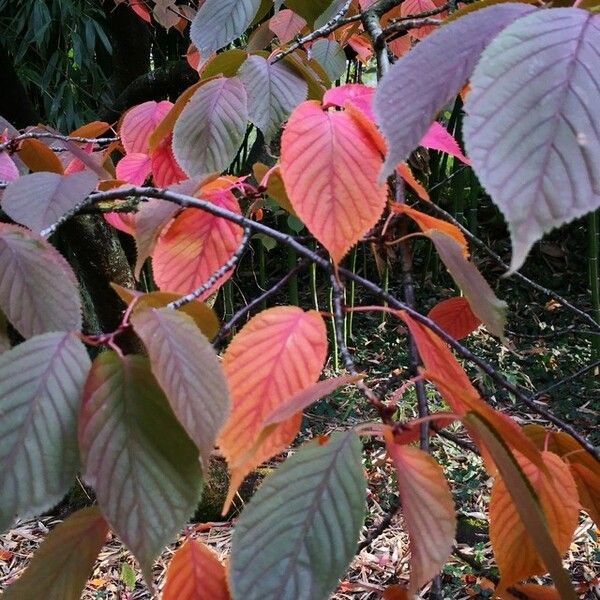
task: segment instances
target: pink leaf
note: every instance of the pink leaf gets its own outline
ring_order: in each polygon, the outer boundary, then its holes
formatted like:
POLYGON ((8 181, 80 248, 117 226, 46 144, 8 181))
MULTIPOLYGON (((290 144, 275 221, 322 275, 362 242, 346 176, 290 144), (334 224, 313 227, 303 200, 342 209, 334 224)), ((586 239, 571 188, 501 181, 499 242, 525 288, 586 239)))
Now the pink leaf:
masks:
POLYGON ((105 220, 112 226, 118 230, 129 235, 134 236, 135 234, 135 214, 131 213, 118 213, 108 213, 104 215, 105 220))
POLYGON ((294 39, 294 38, 307 24, 305 20, 290 9, 283 9, 276 13, 269 21, 269 28, 279 39, 282 44, 286 44, 294 39))
POLYGON ((116 169, 116 174, 118 179, 124 181, 137 185, 142 185, 151 171, 151 157, 144 153, 137 152, 125 155, 117 164, 116 169))
POLYGON ((159 123, 174 104, 168 101, 149 101, 133 107, 126 112, 123 118, 120 129, 121 140, 124 148, 127 154, 134 153, 147 153, 149 150, 149 140, 150 136, 159 123))
POLYGON ((434 122, 421 140, 419 145, 446 153, 457 158, 467 165, 472 163, 462 152, 455 138, 438 122, 434 122))
POLYGON ((17 167, 12 158, 5 152, 0 152, 0 181, 5 182, 11 182, 16 180, 19 176, 19 172, 17 167))
POLYGON ((339 107, 343 107, 348 102, 363 112, 370 120, 374 120, 372 105, 373 96, 375 92, 375 88, 360 84, 346 84, 331 89, 326 92, 323 98, 323 103, 324 107, 328 107, 332 106, 339 107))

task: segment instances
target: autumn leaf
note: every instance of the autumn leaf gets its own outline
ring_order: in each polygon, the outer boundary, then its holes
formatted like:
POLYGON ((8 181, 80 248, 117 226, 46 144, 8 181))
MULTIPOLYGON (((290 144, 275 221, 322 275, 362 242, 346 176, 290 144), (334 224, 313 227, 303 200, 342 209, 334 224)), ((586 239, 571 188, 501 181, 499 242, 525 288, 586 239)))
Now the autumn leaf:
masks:
MULTIPOLYGON (((187 294, 193 291, 208 280, 210 276, 232 256, 239 246, 243 232, 241 227, 225 219, 196 208, 187 208, 182 211, 159 237, 152 255, 152 267, 155 280, 160 289, 187 294)), ((222 178, 212 183, 206 185, 196 194, 203 199, 241 215, 237 200, 228 188, 231 184, 222 178)), ((199 296, 198 300, 203 300, 214 292, 232 275, 231 270, 218 280, 213 287, 199 296)))
POLYGON ((294 111, 282 136, 281 171, 287 192, 296 213, 315 237, 326 247, 335 263, 339 263, 351 247, 376 224, 384 209, 386 200, 386 188, 376 182, 382 163, 382 156, 373 138, 379 135, 372 124, 372 131, 368 131, 346 112, 331 112, 322 110, 318 102, 309 101, 302 104, 294 111))
MULTIPOLYGON (((181 298, 179 294, 168 292, 155 292, 145 293, 125 288, 114 283, 110 283, 112 288, 126 305, 130 305, 135 300, 135 304, 132 310, 132 314, 146 307, 161 308, 181 298)), ((207 338, 211 339, 215 336, 219 329, 219 319, 213 308, 204 303, 194 300, 184 304, 177 309, 192 318, 196 325, 207 338)))
POLYGON ((419 227, 423 232, 427 232, 431 230, 440 231, 449 236, 458 244, 465 258, 469 256, 468 244, 463 232, 457 227, 451 223, 431 216, 410 207, 405 204, 395 203, 391 205, 391 210, 396 213, 405 215, 412 219, 419 227))
POLYGON ((201 459, 207 470, 210 452, 213 450, 217 434, 226 420, 229 410, 229 390, 217 355, 209 341, 196 326, 192 318, 185 314, 168 308, 155 308, 147 307, 132 313, 131 320, 135 332, 142 340, 149 355, 152 372, 162 388, 177 418, 199 450, 201 459))
POLYGON ((167 568, 165 585, 162 593, 161 600, 230 600, 225 568, 213 551, 199 541, 189 538, 174 554, 167 568))
POLYGON ((431 229, 426 234, 433 242, 440 257, 451 275, 467 299, 475 316, 483 323, 490 333, 502 339, 504 338, 504 329, 506 318, 507 304, 498 298, 486 280, 474 264, 466 259, 459 244, 450 236, 439 230, 431 229))
POLYGON ((454 504, 451 493, 441 467, 428 453, 412 447, 396 444, 389 430, 386 430, 386 448, 395 465, 402 511, 409 535, 411 556, 410 563, 411 573, 407 596, 412 597, 426 583, 439 573, 450 555, 453 547, 456 528, 456 520, 454 504))
POLYGON ((149 144, 150 137, 160 122, 170 110, 173 105, 170 101, 148 101, 130 108, 123 116, 119 130, 122 144, 127 154, 137 153, 148 154, 150 149, 149 144))
POLYGON ((84 389, 79 421, 79 442, 85 480, 94 488, 100 508, 114 531, 139 561, 147 583, 152 584, 152 564, 165 545, 171 542, 193 512, 199 501, 202 487, 202 479, 197 449, 176 419, 151 371, 148 359, 135 355, 120 356, 110 350, 98 355, 94 361, 84 389))
MULTIPOLYGON (((533 576, 546 573, 548 569, 544 566, 528 533, 514 505, 514 501, 508 492, 506 482, 501 478, 497 478, 492 488, 490 503, 490 538, 495 558, 501 574, 501 589, 533 576)), ((579 504, 576 484, 566 464, 555 454, 545 451, 542 456, 548 468, 548 474, 545 474, 521 456, 517 455, 520 466, 539 499, 550 534, 560 554, 564 554, 569 547, 578 520, 579 504)))
POLYGON ((455 339, 460 340, 476 330, 480 326, 481 322, 472 312, 469 302, 463 297, 453 297, 442 301, 435 305, 428 314, 428 317, 455 339))
POLYGON ((271 435, 252 455, 248 455, 267 418, 290 398, 316 382, 324 365, 327 351, 327 338, 325 325, 321 316, 315 311, 305 312, 297 307, 276 307, 262 312, 251 319, 233 339, 223 357, 223 367, 231 390, 232 408, 229 418, 218 439, 218 445, 226 458, 231 472, 230 490, 224 506, 228 506, 245 475, 262 462, 286 448, 296 436, 300 426, 301 414, 297 414, 277 426, 271 435))

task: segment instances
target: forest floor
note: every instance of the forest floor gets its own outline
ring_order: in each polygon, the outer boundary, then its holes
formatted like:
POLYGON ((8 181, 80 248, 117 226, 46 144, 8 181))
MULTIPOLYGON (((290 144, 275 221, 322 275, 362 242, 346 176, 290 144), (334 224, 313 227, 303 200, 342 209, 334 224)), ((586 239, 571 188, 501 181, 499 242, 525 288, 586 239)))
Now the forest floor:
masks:
MULTIPOLYGON (((538 400, 564 419, 577 424, 578 430, 596 444, 600 444, 600 384, 597 372, 571 380, 565 378, 593 360, 589 338, 577 332, 585 327, 573 319, 561 305, 538 292, 533 293, 514 280, 500 278, 502 271, 488 260, 476 255, 479 268, 495 286, 497 294, 509 302, 507 346, 480 330, 464 341, 469 348, 498 368, 508 379, 531 393, 541 392, 558 383, 538 400), (573 330, 556 336, 570 326, 573 330)), ((453 556, 441 575, 445 599, 490 598, 497 573, 488 537, 486 510, 491 484, 477 456, 439 437, 432 441, 433 452, 451 483, 459 516, 457 543, 463 557, 453 556)), ((383 533, 371 540, 371 533, 386 516, 394 500, 395 481, 392 469, 380 445, 365 443, 366 468, 369 475, 368 516, 361 538, 362 549, 333 597, 337 600, 376 600, 387 586, 406 581, 408 573, 408 540, 397 513, 383 533)), ((355 314, 347 342, 360 369, 368 373, 369 381, 381 394, 396 389, 406 378, 408 371, 404 328, 398 323, 374 314, 355 314)), ((563 295, 585 311, 590 309, 586 279, 582 228, 576 224, 566 232, 552 236, 535 249, 524 273, 563 295)), ((112 534, 102 551, 83 597, 87 600, 138 600, 150 598, 133 557, 112 534)), ((600 531, 583 512, 565 563, 582 599, 600 598, 600 531)), ((50 516, 21 523, 0 537, 0 591, 17 578, 48 531, 61 519, 50 516)), ((345 389, 309 409, 298 444, 313 436, 376 418, 357 393, 345 389)), ((166 549, 155 566, 155 581, 162 585, 170 557, 187 534, 207 543, 225 560, 229 549, 234 518, 224 521, 206 519, 190 526, 178 542, 166 549)), ((464 365, 492 406, 512 415, 519 423, 546 423, 515 403, 515 399, 494 388, 484 375, 464 365)), ((456 294, 442 269, 440 275, 416 281, 418 307, 425 313, 440 299, 456 294)), ((414 393, 409 390, 399 404, 397 418, 411 419, 417 415, 414 393)), ((432 409, 444 407, 432 388, 430 394, 432 409)), ((336 374, 336 361, 330 357, 325 375, 336 374)), ((357 295, 356 305, 372 303, 369 297, 357 295)), ((495 245, 496 251, 508 258, 509 247, 495 245)), ((308 290, 302 305, 311 307, 312 299, 308 290)), ((285 456, 271 462, 275 467, 285 456)), ((327 309, 326 297, 320 309, 327 309)), ((457 429, 455 435, 465 435, 457 429)))

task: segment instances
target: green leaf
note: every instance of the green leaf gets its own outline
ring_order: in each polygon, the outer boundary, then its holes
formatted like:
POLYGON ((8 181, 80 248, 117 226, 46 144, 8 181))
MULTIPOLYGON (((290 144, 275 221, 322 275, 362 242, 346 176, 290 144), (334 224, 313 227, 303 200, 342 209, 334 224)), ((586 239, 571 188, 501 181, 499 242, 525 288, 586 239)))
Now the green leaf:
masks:
POLYGON ((329 440, 312 442, 304 446, 270 477, 265 481, 244 510, 235 528, 230 563, 230 581, 233 600, 280 600, 284 598, 302 598, 306 600, 322 600, 328 597, 347 568, 355 553, 358 536, 364 520, 366 483, 361 460, 361 447, 359 439, 354 432, 334 433, 329 440))
POLYGON ((25 518, 47 510, 63 498, 74 481, 79 463, 77 444, 77 416, 82 391, 90 365, 86 349, 74 333, 48 333, 30 339, 4 353, 0 357, 0 530, 7 528, 17 517, 25 518))
POLYGON ((112 351, 103 353, 95 359, 83 393, 83 404, 80 417, 79 436, 86 481, 94 487, 100 507, 113 529, 140 562, 146 582, 151 583, 152 565, 164 546, 172 541, 193 511, 200 498, 202 481, 197 449, 176 420, 163 393, 151 372, 149 361, 144 357, 133 355, 121 357, 112 351))
POLYGON ((249 57, 242 66, 239 73, 239 77, 247 90, 249 118, 263 133, 267 144, 276 135, 295 107, 306 99, 308 88, 307 83, 291 68, 283 62, 279 62, 272 64, 261 56, 255 55, 249 57))
POLYGON ((214 447, 217 434, 224 424, 229 412, 230 402, 228 385, 215 350, 189 316, 169 308, 145 308, 135 312, 131 317, 135 332, 142 340, 149 354, 152 372, 163 389, 176 416, 198 448, 203 462, 207 466, 210 453, 214 447))
POLYGON ((513 250, 510 273, 520 268, 533 244, 549 231, 600 207, 600 134, 597 117, 589 110, 600 103, 600 16, 573 7, 538 11, 515 21, 494 38, 482 54, 470 80, 471 89, 465 102, 464 138, 467 151, 479 179, 506 219, 512 242, 513 250))
POLYGON ((123 582, 128 590, 134 590, 136 585, 136 575, 134 569, 127 563, 123 563, 121 567, 120 576, 121 581, 123 582))
POLYGON ((175 124, 173 132, 173 151, 178 164, 191 177, 210 174, 223 171, 228 167, 234 158, 246 132, 247 118, 247 98, 245 89, 238 78, 219 78, 208 82, 197 89, 181 113, 175 124))
POLYGON ((0 307, 17 330, 26 338, 51 331, 75 331, 81 329, 81 302, 76 278, 70 266, 60 253, 43 238, 19 226, 10 224, 0 224, 0 307))
POLYGON ((501 475, 514 503, 515 507, 541 558, 553 579, 560 596, 564 600, 576 600, 577 596, 570 581, 569 576, 563 567, 560 555, 555 546, 548 530, 545 517, 536 494, 513 455, 492 425, 475 412, 469 412, 462 418, 466 425, 477 433, 490 453, 501 475))
POLYGON ((261 5, 261 0, 205 0, 192 22, 190 29, 190 37, 204 59, 209 54, 224 47, 241 35, 248 28, 261 5))
POLYGON ((335 40, 323 39, 318 39, 311 47, 311 57, 318 62, 332 82, 338 80, 342 75, 346 67, 346 57, 344 51, 341 47, 335 40))
POLYGON ((35 553, 23 575, 2 594, 4 600, 79 600, 87 580, 92 571, 96 559, 104 543, 108 530, 106 523, 97 507, 89 507, 76 512, 50 532, 35 553))

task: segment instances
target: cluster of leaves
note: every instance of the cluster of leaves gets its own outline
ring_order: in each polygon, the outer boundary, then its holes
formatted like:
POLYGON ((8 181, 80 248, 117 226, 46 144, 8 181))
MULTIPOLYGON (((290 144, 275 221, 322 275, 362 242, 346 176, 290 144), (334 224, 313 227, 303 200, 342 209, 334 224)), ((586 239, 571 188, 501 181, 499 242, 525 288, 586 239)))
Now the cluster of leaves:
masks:
MULTIPOLYGON (((344 48, 348 46, 368 62, 368 17, 378 14, 384 22, 439 8, 433 3, 402 3, 381 16, 372 2, 285 2, 218 0, 205 0, 193 18, 189 32, 195 48, 188 56, 200 78, 173 103, 149 101, 129 109, 118 124, 119 139, 106 146, 95 141, 110 125, 94 121, 65 138, 42 126, 11 135, 0 147, 0 179, 8 183, 0 203, 14 223, 0 223, 0 308, 24 340, 13 348, 5 334, 0 364, 0 527, 48 509, 63 497, 80 469, 97 496, 98 508, 76 513, 51 533, 22 577, 5 592, 6 599, 35 597, 43 589, 54 598, 77 598, 110 526, 136 556, 151 587, 153 561, 182 528, 199 501, 210 454, 217 445, 232 473, 226 509, 247 473, 287 448, 298 434, 303 410, 332 391, 362 379, 353 374, 319 382, 328 352, 324 315, 288 305, 259 312, 233 337, 220 359, 211 343, 219 328, 217 316, 204 301, 225 283, 247 241, 244 229, 274 237, 333 273, 333 285, 339 287, 344 256, 386 216, 408 218, 433 245, 464 296, 437 304, 427 319, 399 302, 385 309, 407 326, 424 365, 417 378, 434 384, 450 409, 407 424, 392 421, 396 401, 371 400, 383 419, 306 443, 264 482, 236 523, 228 572, 208 548, 190 539, 172 557, 162 598, 328 598, 352 559, 363 522, 367 483, 362 465, 360 434, 379 438, 396 468, 398 488, 411 551, 409 584, 389 591, 388 597, 411 597, 440 571, 454 547, 455 507, 442 469, 428 453, 415 447, 422 422, 461 422, 477 447, 494 482, 490 502, 490 536, 501 578, 495 593, 502 598, 537 592, 548 598, 576 598, 562 563, 582 508, 599 523, 600 465, 572 436, 535 426, 522 427, 483 401, 449 347, 481 325, 502 340, 506 307, 471 261, 462 230, 394 198, 387 176, 397 172, 426 204, 428 198, 405 161, 418 144, 439 150, 472 165, 508 221, 513 243, 513 270, 520 267, 533 243, 548 230, 600 206, 600 134, 591 108, 600 100, 600 17, 580 8, 538 8, 526 3, 481 3, 454 16, 438 30, 411 29, 407 41, 421 40, 387 72, 375 90, 361 84, 331 87, 345 67, 344 48), (114 286, 127 307, 118 330, 98 336, 83 335, 77 279, 70 266, 46 238, 83 207, 125 197, 144 199, 135 213, 107 213, 107 222, 136 239, 138 275, 149 257, 158 291, 147 294, 114 286), (252 124, 271 143, 285 124, 279 161, 274 166, 254 165, 258 186, 227 172, 252 124), (333 263, 259 221, 266 194, 303 222, 333 263), (464 135, 469 160, 435 116, 461 91, 466 98, 464 135), (146 353, 123 355, 117 336, 133 330, 146 353), (549 571, 557 589, 521 583, 549 571), (306 28, 320 34, 302 44, 291 41, 306 28), (90 362, 85 345, 109 347, 90 362), (246 49, 226 48, 248 32, 246 49), (272 53, 263 50, 277 36, 279 44, 272 53)), ((174 4, 155 1, 156 11, 174 4)))

